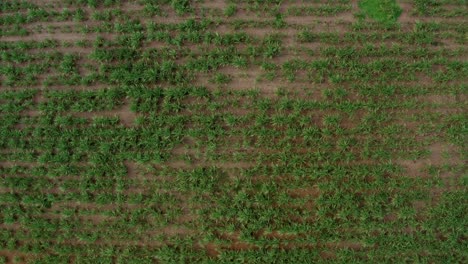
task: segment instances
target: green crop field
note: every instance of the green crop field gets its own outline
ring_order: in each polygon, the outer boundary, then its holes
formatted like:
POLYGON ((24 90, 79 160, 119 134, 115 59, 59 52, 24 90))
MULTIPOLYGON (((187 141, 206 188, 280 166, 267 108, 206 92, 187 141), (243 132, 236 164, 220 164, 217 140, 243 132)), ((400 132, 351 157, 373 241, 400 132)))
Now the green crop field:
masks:
POLYGON ((468 125, 468 3, 464 0, 13 0, 0 0, 0 263, 286 263, 468 263, 468 125))

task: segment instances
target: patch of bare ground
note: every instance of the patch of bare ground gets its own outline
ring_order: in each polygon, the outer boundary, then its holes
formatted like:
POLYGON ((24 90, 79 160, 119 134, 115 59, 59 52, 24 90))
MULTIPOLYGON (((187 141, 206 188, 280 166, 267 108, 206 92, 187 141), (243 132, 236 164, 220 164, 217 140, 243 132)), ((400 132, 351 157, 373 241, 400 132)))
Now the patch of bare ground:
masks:
POLYGON ((388 215, 384 216, 383 221, 386 222, 392 222, 397 220, 398 218, 397 214, 395 213, 389 213, 391 214, 386 214, 388 215))
POLYGON ((140 4, 137 2, 129 1, 125 1, 127 2, 123 2, 120 6, 120 9, 126 11, 142 11, 144 7, 144 6, 140 4))
POLYGON ((126 246, 135 247, 154 248, 163 246, 165 244, 161 241, 156 241, 152 236, 148 235, 147 236, 143 236, 138 240, 121 240, 111 239, 99 238, 92 242, 85 241, 80 239, 72 239, 61 241, 51 240, 45 241, 51 244, 63 245, 72 246, 114 246, 121 247, 126 246))
POLYGON ((136 117, 137 119, 137 115, 135 112, 131 111, 129 103, 127 99, 125 102, 120 108, 112 110, 106 111, 83 112, 77 113, 73 113, 73 116, 78 117, 82 117, 90 119, 97 117, 115 117, 115 116, 119 117, 120 123, 126 127, 132 127, 134 124, 136 117))
POLYGON ((437 40, 439 45, 440 46, 448 50, 462 50, 463 52, 463 54, 461 55, 457 55, 459 60, 466 60, 467 56, 467 53, 465 52, 466 48, 466 44, 462 43, 464 42, 457 41, 453 38, 440 38, 437 40))
POLYGON ((174 168, 181 169, 191 169, 203 167, 210 167, 214 166, 219 168, 228 169, 232 169, 241 168, 246 169, 254 167, 257 164, 254 162, 246 162, 248 161, 242 162, 243 161, 235 162, 220 162, 198 161, 193 161, 189 162, 182 160, 171 160, 173 161, 168 161, 161 165, 157 165, 160 167, 174 168))
POLYGON ((258 232, 258 234, 254 236, 257 238, 264 237, 270 239, 289 240, 293 240, 299 237, 299 235, 297 234, 286 233, 275 231, 270 232, 266 232, 262 230, 263 231, 258 232))
POLYGON ((288 24, 305 25, 310 25, 310 24, 315 22, 326 23, 331 23, 335 25, 342 23, 350 23, 354 22, 354 17, 352 13, 350 12, 344 12, 336 15, 326 16, 316 16, 312 15, 300 16, 294 16, 290 15, 285 18, 285 20, 288 24))
MULTIPOLYGON (((118 217, 99 214, 79 214, 81 215, 72 216, 79 219, 82 221, 90 222, 97 225, 103 223, 118 219, 116 218, 118 217)), ((63 219, 65 216, 58 213, 53 213, 52 211, 48 213, 43 213, 37 218, 54 219, 63 219)))
POLYGON ((141 45, 146 49, 157 49, 172 48, 174 48, 170 46, 170 45, 164 42, 158 41, 146 41, 141 45))
POLYGON ((205 249, 210 256, 215 257, 219 255, 219 251, 229 250, 234 251, 239 251, 254 250, 258 248, 257 246, 244 242, 240 241, 238 232, 234 232, 236 233, 221 233, 217 234, 218 237, 226 241, 228 243, 224 243, 217 245, 213 243, 208 243, 204 245, 205 249))
MULTIPOLYGON (((243 90, 254 89, 257 78, 261 73, 260 69, 256 67, 254 68, 252 67, 248 69, 242 69, 230 66, 219 68, 218 73, 227 75, 231 77, 231 81, 225 85, 228 89, 235 90, 243 90)), ((214 88, 219 85, 212 83, 211 79, 212 75, 202 75, 198 78, 197 83, 198 83, 209 88, 214 88)))
POLYGON ((0 161, 0 168, 10 167, 19 166, 29 168, 33 168, 39 164, 35 162, 31 162, 15 161, 0 161))
POLYGON ((423 201, 419 201, 419 200, 417 201, 413 201, 412 204, 413 208, 418 212, 419 212, 425 209, 427 205, 427 202, 423 201))
POLYGON ((217 9, 221 9, 224 10, 227 6, 227 1, 213 0, 208 0, 206 1, 200 5, 203 8, 217 9))
POLYGON ((95 40, 98 36, 102 37, 106 39, 112 39, 118 34, 110 33, 90 33, 86 34, 82 33, 38 33, 36 34, 30 34, 26 36, 3 36, 2 41, 12 42, 21 41, 36 41, 49 40, 70 41, 74 41, 72 42, 83 40, 95 40))
POLYGON ((233 67, 224 67, 217 72, 231 76, 231 80, 229 83, 222 85, 218 85, 211 82, 209 76, 199 76, 197 82, 202 85, 212 90, 219 88, 235 91, 252 90, 258 90, 261 95, 270 97, 275 96, 276 92, 281 89, 286 89, 289 91, 293 91, 300 92, 306 85, 311 84, 304 79, 297 78, 294 82, 291 82, 283 79, 279 79, 279 74, 274 80, 268 80, 263 77, 266 72, 258 67, 251 67, 248 69, 241 69, 233 67))
POLYGON ((36 106, 40 104, 45 102, 46 101, 43 95, 43 92, 42 91, 38 91, 35 95, 33 99, 34 106, 35 104, 36 106))
POLYGON ((317 187, 319 186, 313 186, 309 188, 292 189, 288 190, 289 195, 293 198, 299 198, 314 197, 318 197, 320 194, 320 189, 317 187))
POLYGON ((431 153, 429 159, 432 165, 437 165, 450 164, 454 165, 463 163, 462 162, 462 161, 459 157, 457 152, 454 146, 446 144, 441 143, 437 143, 430 146, 429 149, 431 153), (448 156, 444 157, 444 153, 448 154, 446 155, 448 156))
POLYGON ((402 10, 402 12, 398 20, 399 20, 400 23, 409 23, 414 22, 414 18, 410 16, 413 9, 413 5, 411 3, 400 1, 402 0, 398 0, 397 3, 400 6, 402 10))
MULTIPOLYGON (((285 63, 290 62, 296 60, 304 60, 307 56, 307 59, 313 59, 311 58, 305 54, 297 52, 291 51, 289 52, 282 52, 281 55, 278 56, 271 59, 271 62, 275 63, 276 65, 281 66, 285 63)), ((289 47, 285 47, 286 50, 289 47)), ((299 70, 296 72, 300 72, 299 70)))
POLYGON ((223 109, 220 109, 219 113, 227 113, 239 116, 246 116, 250 114, 252 114, 252 110, 250 109, 245 108, 245 106, 238 107, 234 106, 228 106, 223 109))
MULTIPOLYGON (((111 86, 107 84, 97 83, 93 83, 95 84, 85 85, 49 85, 45 88, 48 90, 68 90, 81 91, 94 90, 98 90, 110 87, 111 86)), ((43 88, 45 87, 41 87, 41 89, 43 88)))
POLYGON ((14 263, 26 263, 26 260, 32 260, 35 258, 30 254, 26 254, 20 251, 15 250, 1 249, 0 250, 0 256, 4 257, 6 258, 6 262, 7 264, 14 263), (20 260, 20 262, 17 261, 20 260))
POLYGON ((175 222, 178 224, 188 224, 192 223, 196 220, 198 216, 197 215, 190 212, 190 208, 187 206, 183 206, 184 212, 185 213, 178 217, 178 218, 175 222))
MULTIPOLYGON (((436 83, 432 80, 432 78, 422 73, 421 78, 422 79, 414 80, 409 80, 393 81, 391 80, 386 83, 389 84, 394 84, 399 86, 400 87, 409 87, 413 86, 420 87, 422 89, 426 87, 430 88, 434 87, 436 83)), ((438 87, 445 85, 463 85, 467 82, 460 81, 458 80, 456 81, 449 81, 442 84, 443 83, 437 84, 440 86, 438 87)), ((368 82, 368 84, 375 84, 372 82, 368 82)))
POLYGON ((226 246, 225 248, 229 250, 238 251, 243 251, 254 250, 258 249, 258 246, 253 245, 248 243, 237 241, 239 242, 234 242, 231 244, 226 246))
POLYGON ((356 111, 349 116, 344 117, 341 121, 340 126, 348 130, 351 130, 355 128, 359 125, 361 121, 364 117, 368 111, 364 110, 361 109, 356 111))
POLYGON ((323 251, 319 253, 320 257, 324 260, 329 260, 336 259, 336 254, 333 252, 327 251, 323 251))
POLYGON ((171 154, 175 156, 186 155, 192 155, 196 154, 199 150, 195 149, 193 149, 195 143, 193 141, 190 137, 186 137, 182 140, 181 144, 175 147, 171 150, 171 154))
POLYGON ((183 236, 194 235, 198 233, 196 231, 186 227, 182 226, 169 225, 158 229, 151 230, 153 231, 148 232, 148 235, 155 236, 159 235, 170 236, 183 236))
MULTIPOLYGON (((182 17, 177 15, 173 12, 171 12, 172 14, 165 13, 164 16, 156 16, 152 18, 148 19, 141 19, 139 20, 146 24, 151 23, 155 23, 161 25, 165 25, 178 24, 186 22, 188 18, 186 17, 182 17)), ((200 20, 202 18, 198 17, 195 17, 196 20, 200 20)))
MULTIPOLYGON (((297 38, 298 33, 297 31, 293 29, 289 29, 289 30, 281 34, 283 35, 282 41, 283 49, 289 53, 293 53, 297 54, 299 52, 294 50, 298 47, 298 43, 297 38)), ((303 56, 306 54, 300 54, 303 56)))
POLYGON ((452 17, 431 16, 425 16, 427 17, 419 16, 413 16, 409 15, 411 16, 401 18, 401 16, 399 20, 401 24, 402 24, 404 29, 407 28, 409 29, 414 28, 413 27, 416 22, 433 23, 446 23, 463 24, 462 20, 460 18, 452 17))
POLYGON ((208 256, 213 257, 218 257, 219 253, 217 246, 212 243, 209 243, 205 245, 205 249, 208 256))
POLYGON ((136 163, 131 161, 126 160, 125 159, 124 164, 127 169, 127 177, 130 178, 137 178, 138 176, 138 170, 137 165, 136 163))
POLYGON ((22 111, 21 114, 22 116, 27 117, 37 117, 41 115, 41 112, 38 110, 33 109, 29 109, 29 110, 22 111))
MULTIPOLYGON (((250 27, 248 28, 244 28, 241 30, 250 36, 253 36, 257 38, 264 38, 265 36, 273 34, 278 33, 278 30, 270 27, 258 28, 254 28, 250 27)), ((224 29, 229 32, 235 31, 229 28, 224 29)))
MULTIPOLYGON (((66 27, 87 26, 98 26, 102 23, 98 21, 85 21, 81 22, 71 21, 45 21, 41 22, 35 22, 23 25, 23 28, 31 30, 38 31, 44 30, 45 31, 54 30, 59 30, 66 27)), ((47 32, 50 33, 52 32, 47 32)))
POLYGON ((428 85, 430 85, 434 83, 434 81, 432 77, 424 73, 420 73, 422 72, 415 74, 416 79, 419 84, 428 85))
POLYGON ((50 48, 33 49, 29 50, 28 49, 28 53, 34 54, 39 53, 45 53, 49 52, 50 53, 59 52, 65 54, 73 54, 71 53, 81 54, 85 55, 90 53, 92 51, 92 47, 83 47, 75 46, 74 47, 73 42, 63 42, 67 44, 58 47, 50 48))
MULTIPOLYGON (((36 109, 38 105, 44 102, 45 102, 45 98, 43 96, 41 91, 40 91, 34 96, 33 100, 34 108, 32 109, 27 109, 21 112, 21 116, 31 118, 37 117, 41 115, 41 113, 40 111, 36 109)), ((18 128, 22 128, 23 125, 24 127, 24 124, 17 124, 18 126, 18 128)))
POLYGON ((341 33, 343 34, 350 31, 351 24, 344 22, 338 22, 334 23, 330 22, 325 22, 315 21, 315 22, 308 25, 294 24, 289 25, 290 27, 294 27, 298 30, 307 30, 316 33, 328 33, 332 34, 341 33))
MULTIPOLYGON (((452 166, 463 164, 463 161, 460 159, 454 146, 448 144, 440 143, 436 143, 428 147, 430 154, 427 158, 416 160, 402 160, 398 161, 399 164, 406 168, 406 175, 409 177, 426 177, 427 175, 425 171, 428 167, 432 165, 436 166, 449 165, 454 165, 452 166)), ((449 175, 445 174, 446 175, 440 175, 441 178, 447 177, 449 175)))
POLYGON ((14 91, 35 90, 45 90, 43 89, 52 90, 57 90, 61 91, 68 90, 78 91, 97 90, 107 88, 111 86, 107 84, 98 83, 94 83, 86 86, 87 85, 80 85, 82 84, 74 85, 46 85, 40 84, 43 82, 39 82, 39 84, 29 86, 25 87, 9 87, 1 86, 0 84, 0 88, 3 89, 10 91, 14 91))
POLYGON ((138 204, 133 204, 129 203, 119 204, 114 203, 108 204, 102 204, 82 202, 75 202, 66 201, 62 202, 55 202, 53 203, 51 208, 49 209, 52 211, 60 211, 66 208, 68 209, 72 208, 82 210, 82 209, 87 210, 98 210, 101 212, 110 212, 119 208, 135 209, 148 207, 146 206, 148 205, 138 204))
POLYGON ((237 11, 234 15, 224 21, 230 22, 233 21, 251 21, 262 22, 269 21, 274 18, 271 14, 264 12, 259 11, 249 10, 248 6, 241 6, 237 5, 237 11))
POLYGON ((84 56, 78 56, 80 57, 76 60, 77 70, 78 75, 83 77, 91 75, 97 71, 98 71, 98 66, 92 65, 92 63, 87 63, 90 61, 84 56))
POLYGON ((432 103, 436 104, 440 104, 445 106, 448 104, 455 104, 461 101, 456 97, 458 96, 452 95, 447 95, 433 94, 429 94, 431 95, 418 96, 417 99, 419 101, 432 103))
POLYGON ((345 249, 356 250, 360 250, 364 249, 364 245, 362 243, 353 241, 341 241, 337 242, 330 242, 325 244, 327 247, 337 249, 345 249))

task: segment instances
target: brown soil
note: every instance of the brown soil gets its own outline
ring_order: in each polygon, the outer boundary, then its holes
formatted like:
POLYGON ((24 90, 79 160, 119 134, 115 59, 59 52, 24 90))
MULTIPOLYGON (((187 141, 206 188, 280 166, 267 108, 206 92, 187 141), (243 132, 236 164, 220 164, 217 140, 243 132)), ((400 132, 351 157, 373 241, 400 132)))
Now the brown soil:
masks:
POLYGON ((297 25, 304 26, 310 26, 316 24, 325 24, 329 23, 333 25, 337 25, 341 22, 348 23, 352 23, 354 20, 353 14, 349 13, 343 13, 336 16, 289 16, 285 18, 285 21, 289 24, 293 26, 297 25))
POLYGON ((49 39, 53 40, 54 39, 62 41, 74 41, 72 42, 83 40, 95 40, 97 36, 101 36, 101 37, 109 39, 114 37, 115 35, 107 33, 105 34, 101 33, 101 34, 90 33, 86 34, 76 33, 40 33, 36 34, 32 34, 27 36, 6 36, 2 37, 2 41, 32 41, 30 40, 40 41, 49 39))
POLYGON ((30 259, 34 256, 27 254, 25 254, 19 251, 11 250, 0 250, 0 256, 6 257, 7 261, 6 263, 8 264, 13 263, 25 263, 24 260, 25 259, 30 259), (22 262, 16 262, 15 259, 20 259, 20 261, 23 260, 22 262))
POLYGON ((130 178, 136 178, 138 177, 138 173, 137 164, 133 163, 135 162, 128 161, 124 161, 124 163, 127 169, 127 177, 130 178))
POLYGON ((116 116, 119 117, 120 123, 126 127, 132 127, 134 124, 136 117, 137 119, 137 114, 134 112, 130 110, 130 106, 128 101, 127 101, 119 108, 114 110, 108 111, 101 111, 87 112, 73 113, 74 116, 77 117, 89 118, 90 119, 97 117, 112 117, 116 116))
POLYGON ((173 236, 182 236, 195 235, 196 233, 195 231, 182 226, 173 226, 169 225, 160 229, 151 231, 150 234, 151 235, 158 236, 156 235, 173 236))
POLYGON ((239 251, 243 251, 254 250, 258 248, 258 247, 247 243, 241 242, 233 242, 233 243, 227 246, 226 248, 230 250, 239 251))
POLYGON ((413 23, 415 19, 412 16, 411 18, 411 13, 413 9, 413 5, 411 3, 403 2, 402 0, 398 0, 397 3, 402 9, 402 12, 399 18, 399 22, 402 23, 413 23))
POLYGON ((459 102, 458 98, 456 96, 452 95, 442 95, 430 94, 432 95, 420 96, 416 99, 423 101, 424 102, 428 102, 436 104, 440 104, 444 106, 447 106, 447 104, 454 104, 459 102))
POLYGON ((20 166, 24 167, 31 168, 38 165, 36 164, 38 163, 32 162, 14 161, 0 161, 0 167, 7 167, 20 166))
POLYGON ((228 5, 227 6, 227 1, 211 0, 206 0, 201 6, 202 8, 219 9, 224 10, 228 5))
POLYGON ((333 252, 327 251, 322 251, 320 254, 321 257, 326 260, 327 259, 332 260, 330 259, 335 259, 336 257, 336 256, 333 252))
POLYGON ((186 161, 180 160, 172 160, 174 161, 169 161, 160 167, 164 167, 174 168, 185 169, 190 169, 202 167, 206 167, 215 166, 219 168, 229 169, 242 168, 246 169, 249 168, 253 167, 257 164, 254 162, 215 162, 217 163, 199 161, 191 163, 187 163, 186 161))
POLYGON ((360 243, 358 242, 348 241, 339 241, 341 242, 333 243, 328 243, 327 246, 331 248, 346 249, 357 250, 361 250, 365 247, 360 243))
POLYGON ((205 245, 205 248, 208 256, 213 257, 218 257, 219 253, 219 252, 216 245, 212 244, 213 243, 209 243, 205 245))
POLYGON ((304 188, 298 189, 292 189, 288 191, 290 196, 294 198, 314 197, 318 197, 320 194, 320 189, 317 187, 319 186, 313 186, 313 187, 305 189, 304 188))
MULTIPOLYGON (((463 164, 462 160, 460 159, 456 150, 453 146, 447 144, 439 143, 435 143, 427 149, 431 152, 428 158, 422 159, 410 161, 411 160, 402 160, 398 162, 407 169, 407 176, 412 177, 426 177, 425 169, 432 165, 439 166, 446 164, 454 166, 463 164), (446 152, 449 157, 444 157, 444 152, 446 152)), ((445 177, 448 175, 441 175, 441 177, 445 177)))

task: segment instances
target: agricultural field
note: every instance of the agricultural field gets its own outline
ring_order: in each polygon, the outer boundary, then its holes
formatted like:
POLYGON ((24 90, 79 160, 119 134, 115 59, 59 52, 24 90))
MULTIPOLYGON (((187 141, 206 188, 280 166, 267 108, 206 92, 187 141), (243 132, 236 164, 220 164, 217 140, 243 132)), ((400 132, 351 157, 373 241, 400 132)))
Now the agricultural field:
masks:
POLYGON ((468 177, 466 163, 468 156, 467 100, 468 74, 468 3, 464 0, 94 0, 0 0, 0 263, 399 263, 468 263, 468 177))

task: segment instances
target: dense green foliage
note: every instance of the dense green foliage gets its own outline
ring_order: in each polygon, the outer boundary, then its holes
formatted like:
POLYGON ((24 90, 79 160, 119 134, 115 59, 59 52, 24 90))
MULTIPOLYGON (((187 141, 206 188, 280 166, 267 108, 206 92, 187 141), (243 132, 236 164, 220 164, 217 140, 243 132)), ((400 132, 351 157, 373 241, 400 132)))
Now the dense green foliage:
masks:
POLYGON ((391 23, 396 21, 401 14, 402 10, 398 5, 395 0, 359 0, 359 6, 364 13, 368 16, 377 21, 382 22, 391 23))
POLYGON ((466 9, 463 0, 412 1, 398 20, 401 9, 392 1, 361 1, 357 7, 349 0, 286 1, 248 0, 218 1, 153 0, 53 1, 4 0, 0 7, 0 262, 13 263, 454 263, 466 262, 468 219, 467 173, 467 83, 468 79, 466 9))

